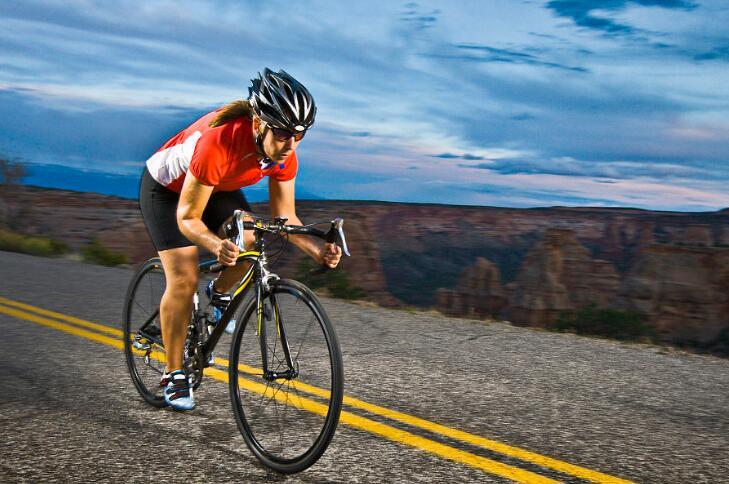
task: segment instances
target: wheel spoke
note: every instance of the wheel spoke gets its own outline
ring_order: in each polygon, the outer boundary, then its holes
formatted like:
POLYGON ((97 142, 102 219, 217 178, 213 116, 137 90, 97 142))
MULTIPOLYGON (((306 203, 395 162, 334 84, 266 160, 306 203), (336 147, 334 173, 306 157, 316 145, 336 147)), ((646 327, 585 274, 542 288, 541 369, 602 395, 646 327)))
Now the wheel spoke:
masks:
MULTIPOLYGON (((298 360, 299 354, 300 354, 305 341, 306 341, 306 338, 302 336, 300 344, 295 357, 294 360, 298 360)), ((313 318, 314 317, 312 317, 307 326, 305 331, 304 336, 308 335, 309 331, 314 323, 315 322, 313 318)))
POLYGON ((137 300, 133 300, 134 304, 147 314, 149 314, 149 313, 137 300))
MULTIPOLYGON (((341 409, 342 387, 341 357, 331 325, 326 317, 311 300, 314 296, 284 281, 273 282, 270 306, 272 324, 267 326, 265 346, 268 370, 281 374, 287 370, 297 370, 298 374, 267 381, 261 378, 259 387, 247 387, 233 392, 234 408, 241 432, 249 445, 256 450, 256 456, 272 468, 280 470, 282 461, 288 462, 285 472, 291 472, 292 466, 300 470, 312 464, 323 452, 332 436, 335 428, 331 423, 337 420, 341 409), (321 388, 314 395, 304 391, 298 380, 321 388), (291 355, 295 364, 292 369, 287 365, 286 344, 291 348, 291 355), (321 402, 332 410, 321 416, 317 409, 321 402), (286 341, 279 336, 280 329, 276 324, 284 324, 286 341)), ((246 368, 262 366, 259 336, 255 333, 257 326, 255 300, 239 314, 241 329, 234 340, 230 365, 231 381, 235 387, 250 376, 241 372, 246 368)))
POLYGON ((298 400, 298 405, 301 407, 303 407, 303 401, 301 396, 296 386, 296 383, 293 379, 291 382, 291 386, 293 389, 294 393, 295 393, 298 400))

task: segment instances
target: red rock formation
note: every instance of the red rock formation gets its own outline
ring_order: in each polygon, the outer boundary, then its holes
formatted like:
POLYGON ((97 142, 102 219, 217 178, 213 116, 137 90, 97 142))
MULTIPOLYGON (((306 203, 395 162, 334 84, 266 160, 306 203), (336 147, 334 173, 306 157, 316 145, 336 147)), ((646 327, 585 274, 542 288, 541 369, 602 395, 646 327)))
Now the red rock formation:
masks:
POLYGON ((644 250, 623 281, 621 292, 624 305, 648 315, 653 325, 666 339, 678 342, 691 342, 708 343, 714 341, 722 330, 729 326, 729 248, 705 248, 655 245, 644 250))
MULTIPOLYGON (((562 229, 548 229, 541 240, 526 255, 516 279, 502 290, 493 274, 497 269, 483 259, 463 274, 455 290, 438 291, 438 308, 448 314, 481 316, 496 314, 475 310, 479 301, 486 301, 494 294, 506 295, 501 315, 517 324, 546 326, 565 310, 572 310, 591 305, 636 310, 646 315, 649 322, 666 341, 705 344, 712 343, 729 324, 729 248, 702 248, 707 241, 705 228, 696 233, 691 230, 679 231, 681 244, 687 244, 687 235, 692 234, 694 247, 683 245, 642 245, 634 263, 622 280, 611 262, 592 258, 586 248, 579 243, 571 231, 562 229)), ((635 240, 645 243, 645 235, 637 232, 635 240)))
POLYGON ((500 271, 496 265, 484 258, 479 257, 474 265, 465 269, 461 275, 456 290, 439 289, 436 294, 436 306, 447 314, 460 315, 467 315, 484 318, 496 318, 508 302, 501 284, 500 271))
POLYGON ((578 242, 572 231, 561 229, 547 229, 543 238, 527 255, 523 262, 515 282, 515 287, 511 295, 507 318, 523 324, 544 326, 550 323, 563 311, 583 307, 593 303, 602 306, 610 305, 617 294, 619 286, 619 275, 611 262, 592 258, 588 250, 578 242))
POLYGON ((704 224, 687 224, 685 225, 667 227, 665 230, 669 232, 669 238, 672 244, 681 245, 705 247, 710 247, 715 245, 714 238, 711 227, 704 224))

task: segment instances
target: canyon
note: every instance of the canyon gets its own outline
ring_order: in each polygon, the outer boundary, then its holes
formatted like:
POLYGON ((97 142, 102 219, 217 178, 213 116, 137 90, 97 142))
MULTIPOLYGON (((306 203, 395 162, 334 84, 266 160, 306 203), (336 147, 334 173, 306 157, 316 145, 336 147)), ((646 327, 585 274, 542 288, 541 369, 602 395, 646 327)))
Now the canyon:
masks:
MULTIPOLYGON (((449 315, 502 320, 521 325, 548 327, 564 312, 592 306, 640 312, 665 342, 708 346, 729 334, 729 212, 664 212, 625 208, 577 208, 559 207, 526 209, 352 201, 304 200, 297 202, 298 216, 306 223, 342 217, 352 255, 340 264, 348 285, 361 291, 361 298, 384 306, 432 308, 449 315)), ((3 190, 0 211, 4 225, 23 233, 54 238, 77 250, 96 239, 111 250, 124 253, 133 265, 155 255, 136 201, 97 194, 23 186, 3 190)), ((284 277, 300 277, 304 265, 302 253, 289 246, 272 259, 274 270, 284 277)), ((253 204, 254 213, 266 216, 266 204, 253 204)))

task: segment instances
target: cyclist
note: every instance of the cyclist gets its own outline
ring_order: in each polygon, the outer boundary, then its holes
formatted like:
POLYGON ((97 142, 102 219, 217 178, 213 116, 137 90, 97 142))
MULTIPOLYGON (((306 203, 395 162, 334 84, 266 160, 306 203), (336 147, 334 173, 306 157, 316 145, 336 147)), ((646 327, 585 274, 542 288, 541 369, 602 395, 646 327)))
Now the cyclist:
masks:
MULTIPOLYGON (((239 252, 238 246, 224 237, 222 227, 235 209, 251 210, 240 189, 268 178, 269 201, 272 217, 286 217, 291 224, 302 225, 295 212, 295 182, 298 166, 296 147, 314 122, 316 110, 314 100, 306 88, 283 70, 275 73, 266 67, 252 82, 248 99, 235 101, 205 115, 174 136, 147 160, 140 187, 140 206, 147 229, 162 262, 166 279, 166 288, 160 304, 160 316, 163 342, 166 350, 166 372, 162 379, 165 400, 173 409, 186 410, 194 408, 195 401, 183 368, 183 349, 194 293, 198 284, 198 246, 210 251, 222 265, 234 266, 239 252)), ((226 268, 208 287, 207 293, 218 312, 223 311, 231 298, 227 293, 244 274, 246 265, 226 268)), ((337 267, 342 250, 334 244, 323 244, 305 235, 290 236, 293 243, 318 262, 331 268, 337 267)), ((253 234, 246 232, 243 237, 247 248, 253 243, 253 234)))

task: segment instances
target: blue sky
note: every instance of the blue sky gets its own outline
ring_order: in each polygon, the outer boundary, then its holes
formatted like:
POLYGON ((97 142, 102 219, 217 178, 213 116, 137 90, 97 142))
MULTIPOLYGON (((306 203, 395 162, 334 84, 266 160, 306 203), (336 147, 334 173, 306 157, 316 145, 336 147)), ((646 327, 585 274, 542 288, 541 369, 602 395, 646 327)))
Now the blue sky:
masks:
MULTIPOLYGON (((318 102, 318 122, 298 149, 301 165, 296 185, 302 197, 379 200, 524 207, 562 205, 623 206, 673 210, 712 210, 729 206, 729 4, 722 0, 586 0, 419 2, 230 1, 99 2, 69 1, 0 2, 0 155, 31 164, 31 183, 132 196, 145 159, 173 134, 210 109, 247 94, 248 80, 264 67, 283 68, 306 84, 318 102)), ((254 200, 265 196, 265 184, 247 190, 254 200)))

